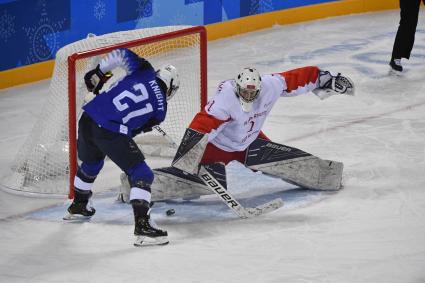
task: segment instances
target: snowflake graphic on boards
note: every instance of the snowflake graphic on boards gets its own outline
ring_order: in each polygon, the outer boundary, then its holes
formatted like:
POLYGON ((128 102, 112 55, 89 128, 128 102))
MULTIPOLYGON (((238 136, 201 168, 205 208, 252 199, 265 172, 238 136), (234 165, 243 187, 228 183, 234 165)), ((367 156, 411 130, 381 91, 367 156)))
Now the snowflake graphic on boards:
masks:
POLYGON ((250 5, 250 9, 249 14, 251 15, 264 13, 274 11, 273 0, 262 0, 264 1, 251 0, 250 5))
POLYGON ((61 30, 66 20, 65 18, 59 21, 53 22, 49 19, 46 9, 46 1, 39 1, 42 6, 41 18, 35 26, 29 27, 23 27, 23 31, 24 30, 29 40, 30 46, 29 52, 25 63, 30 64, 51 59, 60 46, 57 37, 58 37, 57 32, 61 30))
POLYGON ((106 5, 104 1, 99 0, 95 3, 94 8, 94 17, 99 21, 105 17, 106 13, 106 5))
POLYGON ((137 1, 138 6, 136 10, 138 14, 138 18, 143 18, 152 16, 152 1, 148 0, 137 0, 137 1))
POLYGON ((15 21, 15 16, 11 15, 5 11, 4 12, 0 17, 0 38, 2 38, 4 42, 7 42, 9 38, 10 38, 16 33, 14 19, 15 21))

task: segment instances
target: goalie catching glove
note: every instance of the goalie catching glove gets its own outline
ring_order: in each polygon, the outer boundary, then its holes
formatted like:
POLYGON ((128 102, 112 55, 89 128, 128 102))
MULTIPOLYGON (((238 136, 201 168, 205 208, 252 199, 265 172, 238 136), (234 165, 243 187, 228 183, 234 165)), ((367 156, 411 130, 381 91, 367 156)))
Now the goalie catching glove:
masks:
POLYGON ((98 66, 94 69, 86 73, 84 77, 85 83, 88 91, 93 93, 97 95, 104 85, 113 75, 110 71, 103 73, 101 69, 100 70, 100 65, 96 65, 98 66))
POLYGON ((339 73, 334 77, 329 71, 320 71, 318 81, 319 79, 319 87, 313 91, 319 98, 323 100, 323 99, 327 98, 332 95, 344 94, 353 96, 355 93, 355 89, 354 84, 350 78, 343 76, 339 73))

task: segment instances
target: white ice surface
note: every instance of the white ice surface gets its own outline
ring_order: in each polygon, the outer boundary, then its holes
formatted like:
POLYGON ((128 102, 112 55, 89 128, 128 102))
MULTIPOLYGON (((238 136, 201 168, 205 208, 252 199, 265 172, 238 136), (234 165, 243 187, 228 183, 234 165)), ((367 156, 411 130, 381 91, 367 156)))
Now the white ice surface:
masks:
MULTIPOLYGON (((133 248, 131 207, 114 202, 115 190, 119 183, 119 172, 108 162, 96 185, 94 203, 98 211, 90 223, 71 224, 60 221, 67 206, 66 199, 50 199, 11 194, 0 190, 0 282, 293 282, 425 282, 425 14, 422 9, 414 49, 410 61, 403 61, 406 72, 403 77, 388 76, 388 63, 399 18, 397 11, 348 16, 268 29, 209 43, 209 93, 213 92, 219 81, 233 76, 241 66, 254 65, 263 73, 281 71, 307 65, 314 65, 350 76, 357 86, 356 97, 332 97, 322 102, 312 94, 279 100, 263 130, 274 141, 296 147, 321 157, 345 162, 344 190, 331 194, 293 189, 291 185, 247 171, 238 164, 232 164, 230 185, 241 188, 237 195, 245 205, 257 204, 280 195, 286 203, 280 210, 255 219, 239 220, 219 201, 212 197, 190 202, 175 201, 155 204, 153 213, 158 224, 169 231, 170 245, 162 247, 133 248), (166 218, 164 211, 170 208, 177 210, 174 216, 166 218)), ((0 177, 6 171, 37 117, 47 91, 48 81, 0 91, 0 177)), ((168 166, 167 159, 150 159, 149 164, 153 167, 168 166)))

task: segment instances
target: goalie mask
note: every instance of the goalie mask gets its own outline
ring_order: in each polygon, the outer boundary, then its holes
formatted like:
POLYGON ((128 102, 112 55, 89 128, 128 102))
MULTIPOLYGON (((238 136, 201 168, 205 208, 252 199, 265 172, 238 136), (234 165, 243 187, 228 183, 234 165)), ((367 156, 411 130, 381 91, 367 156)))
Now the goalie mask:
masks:
POLYGON ((177 68, 172 65, 165 65, 156 71, 156 76, 164 82, 167 88, 166 97, 167 95, 167 100, 171 99, 177 91, 179 88, 180 84, 180 80, 177 68))
POLYGON ((250 112, 252 108, 252 104, 254 100, 258 97, 261 87, 261 78, 259 72, 254 68, 244 68, 237 76, 235 79, 236 83, 236 88, 235 92, 239 99, 244 112, 250 112))

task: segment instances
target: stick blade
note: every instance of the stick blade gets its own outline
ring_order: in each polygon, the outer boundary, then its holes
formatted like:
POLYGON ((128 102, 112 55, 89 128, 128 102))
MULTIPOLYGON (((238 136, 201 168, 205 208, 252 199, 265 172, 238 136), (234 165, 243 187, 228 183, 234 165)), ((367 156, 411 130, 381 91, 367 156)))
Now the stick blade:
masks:
POLYGON ((248 218, 249 217, 254 217, 268 213, 269 213, 278 209, 284 205, 284 203, 282 199, 281 198, 278 198, 266 203, 253 208, 246 208, 248 218))

